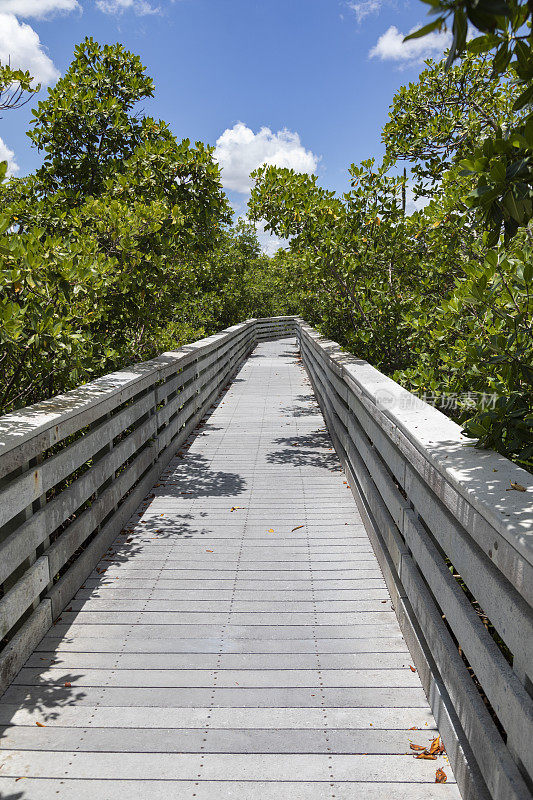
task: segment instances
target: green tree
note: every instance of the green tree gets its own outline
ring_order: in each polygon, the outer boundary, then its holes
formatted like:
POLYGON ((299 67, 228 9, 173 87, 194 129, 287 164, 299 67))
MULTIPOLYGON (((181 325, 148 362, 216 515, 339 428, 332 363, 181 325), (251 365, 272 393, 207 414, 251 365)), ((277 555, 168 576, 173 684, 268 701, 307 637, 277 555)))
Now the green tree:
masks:
POLYGON ((29 72, 18 69, 12 69, 10 65, 4 65, 0 64, 0 112, 7 110, 17 109, 29 102, 31 95, 40 91, 41 85, 33 85, 33 79, 29 72))
POLYGON ((72 193, 99 194, 107 177, 121 171, 122 165, 145 139, 157 136, 159 127, 152 121, 140 118, 131 112, 139 102, 153 96, 154 86, 139 58, 119 44, 101 46, 91 38, 86 38, 75 50, 73 63, 44 100, 38 103, 29 136, 33 143, 44 156, 44 163, 36 174, 45 187, 69 189, 72 193))
POLYGON ((133 115, 135 103, 153 91, 140 60, 118 45, 101 47, 89 39, 77 48, 73 66, 39 106, 31 138, 46 152, 44 166, 28 178, 11 180, 1 188, 5 218, 2 240, 4 252, 0 317, 5 321, 1 333, 4 348, 2 381, 4 409, 29 402, 128 363, 149 357, 192 338, 200 328, 191 325, 183 311, 194 290, 203 256, 217 247, 230 220, 229 205, 221 186, 218 166, 212 159, 213 148, 200 143, 178 142, 164 123, 133 115))
POLYGON ((512 246, 503 244, 493 253, 484 235, 483 221, 465 198, 476 180, 462 168, 464 158, 510 116, 517 91, 493 75, 483 57, 469 56, 446 72, 444 64, 429 63, 417 82, 403 88, 395 95, 383 137, 387 150, 384 165, 376 167, 372 161, 350 167, 351 191, 340 197, 319 187, 316 178, 266 166, 257 172, 250 207, 254 219, 266 218, 268 228, 291 239, 291 261, 300 276, 299 305, 302 313, 328 335, 414 391, 435 400, 485 446, 499 450, 530 469, 533 465, 533 407, 531 301, 533 286, 528 231, 516 232, 512 246), (409 162, 415 181, 415 193, 429 201, 421 211, 406 215, 406 182, 395 159, 409 162))
POLYGON ((494 130, 484 137, 463 161, 464 174, 475 177, 478 183, 467 198, 470 205, 477 210, 488 232, 487 241, 490 246, 495 245, 502 231, 508 240, 517 234, 520 228, 527 228, 533 216, 533 5, 527 0, 434 0, 422 0, 430 6, 430 13, 436 19, 406 38, 421 37, 437 29, 442 30, 452 21, 453 40, 446 63, 447 69, 467 52, 473 54, 487 54, 492 70, 492 79, 501 78, 515 84, 518 90, 512 111, 521 113, 518 123, 511 117, 498 120, 494 130), (468 25, 482 34, 467 42, 468 25))

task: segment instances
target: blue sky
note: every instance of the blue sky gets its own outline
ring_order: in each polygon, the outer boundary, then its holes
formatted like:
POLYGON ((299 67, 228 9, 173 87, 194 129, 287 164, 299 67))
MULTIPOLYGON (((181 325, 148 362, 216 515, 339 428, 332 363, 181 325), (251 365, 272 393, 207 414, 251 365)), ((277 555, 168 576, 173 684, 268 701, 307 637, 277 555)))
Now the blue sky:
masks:
MULTIPOLYGON (((238 213, 246 206, 249 170, 267 159, 272 163, 317 172, 324 187, 346 190, 348 164, 381 154, 380 133, 396 88, 418 76, 424 56, 440 56, 446 44, 446 37, 435 35, 402 46, 402 35, 424 21, 427 7, 419 0, 171 0, 0 0, 0 61, 27 68, 49 86, 68 68, 75 45, 88 34, 103 44, 119 41, 139 55, 156 84, 156 97, 144 105, 146 112, 167 121, 177 136, 218 145, 217 154, 223 168, 223 180, 238 213)), ((16 175, 25 175, 41 162, 25 133, 31 117, 30 107, 4 114, 0 122, 0 155, 9 157, 16 175)))

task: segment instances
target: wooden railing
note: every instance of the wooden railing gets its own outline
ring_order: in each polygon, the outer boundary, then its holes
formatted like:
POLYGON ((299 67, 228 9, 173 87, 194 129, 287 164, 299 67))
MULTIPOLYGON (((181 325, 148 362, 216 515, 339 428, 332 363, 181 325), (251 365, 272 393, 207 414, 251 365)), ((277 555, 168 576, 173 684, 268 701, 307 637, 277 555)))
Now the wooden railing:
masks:
POLYGON ((157 358, 105 376, 68 393, 0 417, 0 661, 0 692, 8 685, 30 653, 79 588, 168 463, 257 342, 295 333, 295 317, 251 320, 157 358))
MULTIPOLYGON (((257 323, 252 320, 152 360, 106 376, 70 392, 0 418, 0 635, 3 647, 0 653, 0 691, 7 685, 101 557, 181 445, 189 435, 233 373, 256 344, 257 323)), ((261 334, 268 327, 267 323, 261 325, 261 334)))
POLYGON ((358 360, 299 320, 297 324, 302 356, 381 565, 402 628, 445 743, 463 797, 502 800, 531 800, 533 781, 533 476, 499 455, 469 447, 457 425, 437 409, 415 397, 362 360, 358 360))

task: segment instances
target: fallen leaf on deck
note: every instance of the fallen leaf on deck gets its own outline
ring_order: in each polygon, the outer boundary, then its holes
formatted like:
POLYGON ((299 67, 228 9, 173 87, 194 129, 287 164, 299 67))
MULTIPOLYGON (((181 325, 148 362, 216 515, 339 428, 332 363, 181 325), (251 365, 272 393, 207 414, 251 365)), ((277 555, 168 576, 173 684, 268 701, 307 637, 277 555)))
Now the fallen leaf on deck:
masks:
POLYGON ((25 776, 20 776, 16 778, 15 781, 16 782, 22 779, 24 779, 27 777, 25 776))
POLYGON ((71 687, 72 684, 69 682, 65 682, 64 685, 66 687, 71 687))
POLYGON ((274 532, 274 528, 273 530, 272 528, 268 530, 269 533, 273 533, 274 532))
POLYGON ((441 769, 443 768, 438 768, 436 772, 435 782, 438 783, 444 783, 447 781, 447 777, 446 773, 441 769))
POLYGON ((416 668, 414 666, 410 665, 409 666, 410 669, 413 673, 416 672, 416 668))
POLYGON ((515 490, 522 492, 526 492, 526 488, 520 484, 518 483, 514 483, 510 480, 511 488, 506 491, 515 490))
POLYGON ((206 553, 207 552, 211 553, 215 551, 208 549, 206 549, 206 553))
POLYGON ((440 741, 440 737, 438 734, 438 736, 434 738, 429 748, 429 753, 433 754, 436 753, 440 752, 441 745, 440 741))
POLYGON ((414 726, 410 728, 408 729, 410 730, 418 730, 418 727, 414 726))
POLYGON ((41 727, 47 727, 44 724, 37 721, 35 722, 36 726, 41 727))
POLYGON ((290 531, 293 532, 304 527, 304 525, 300 525, 298 526, 297 526, 290 531))
POLYGON ((437 760, 437 756, 426 752, 422 752, 414 756, 415 758, 420 759, 433 760, 437 760))
POLYGON ((410 743, 410 748, 411 750, 420 751, 425 751, 426 749, 426 747, 424 745, 420 745, 412 743, 410 743))

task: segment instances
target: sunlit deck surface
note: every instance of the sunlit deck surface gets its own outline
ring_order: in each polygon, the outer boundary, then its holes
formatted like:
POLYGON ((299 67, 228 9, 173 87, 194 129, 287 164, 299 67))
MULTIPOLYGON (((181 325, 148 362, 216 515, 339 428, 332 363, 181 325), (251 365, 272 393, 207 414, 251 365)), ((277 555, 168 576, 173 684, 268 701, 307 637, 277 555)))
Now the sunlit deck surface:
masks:
POLYGON ((260 344, 182 452, 177 455, 127 527, 35 651, 1 700, 0 796, 6 800, 99 800, 180 798, 254 800, 378 800, 453 800, 460 797, 448 761, 416 759, 409 742, 427 745, 437 735, 436 726, 391 605, 386 586, 292 339, 260 344), (434 783, 438 766, 448 775, 446 784, 434 783))

